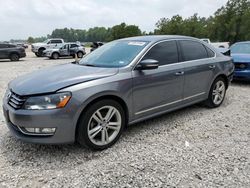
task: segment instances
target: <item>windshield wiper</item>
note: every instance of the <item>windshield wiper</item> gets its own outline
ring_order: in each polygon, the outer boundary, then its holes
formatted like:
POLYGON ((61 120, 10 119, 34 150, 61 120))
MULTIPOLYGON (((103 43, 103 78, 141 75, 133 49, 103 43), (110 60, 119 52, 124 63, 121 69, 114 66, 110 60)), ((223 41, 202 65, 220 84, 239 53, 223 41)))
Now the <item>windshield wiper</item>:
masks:
POLYGON ((70 63, 74 64, 79 64, 79 62, 77 61, 75 61, 70 63))
POLYGON ((93 64, 89 64, 85 63, 84 64, 80 64, 80 65, 92 67, 96 67, 97 66, 93 64))

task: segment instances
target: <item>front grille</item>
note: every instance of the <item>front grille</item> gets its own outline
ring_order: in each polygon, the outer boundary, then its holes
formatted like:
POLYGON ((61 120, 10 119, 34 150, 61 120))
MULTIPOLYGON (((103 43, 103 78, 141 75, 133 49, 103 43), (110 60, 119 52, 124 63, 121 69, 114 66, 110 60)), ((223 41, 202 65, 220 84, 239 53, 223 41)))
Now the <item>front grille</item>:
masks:
POLYGON ((248 68, 248 63, 241 63, 235 62, 235 69, 238 69, 243 70, 248 68))
POLYGON ((19 109, 22 108, 23 105, 26 99, 18 95, 13 92, 11 92, 8 97, 8 104, 15 109, 19 109))

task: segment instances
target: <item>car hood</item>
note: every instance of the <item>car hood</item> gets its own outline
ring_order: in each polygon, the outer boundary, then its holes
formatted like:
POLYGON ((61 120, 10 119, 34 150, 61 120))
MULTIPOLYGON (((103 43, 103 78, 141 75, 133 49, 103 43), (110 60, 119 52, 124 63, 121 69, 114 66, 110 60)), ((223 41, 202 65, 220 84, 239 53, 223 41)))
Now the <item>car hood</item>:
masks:
POLYGON ((119 68, 108 68, 92 67, 84 66, 76 64, 65 64, 59 65, 41 70, 19 77, 10 82, 9 87, 12 91, 22 96, 39 94, 46 93, 56 92, 56 91, 69 86, 89 81, 106 77, 114 75, 118 73, 119 68))
POLYGON ((41 46, 47 44, 45 43, 34 43, 31 45, 36 46, 41 46))
POLYGON ((246 62, 250 63, 250 54, 231 54, 232 57, 234 62, 240 62, 241 63, 246 62))

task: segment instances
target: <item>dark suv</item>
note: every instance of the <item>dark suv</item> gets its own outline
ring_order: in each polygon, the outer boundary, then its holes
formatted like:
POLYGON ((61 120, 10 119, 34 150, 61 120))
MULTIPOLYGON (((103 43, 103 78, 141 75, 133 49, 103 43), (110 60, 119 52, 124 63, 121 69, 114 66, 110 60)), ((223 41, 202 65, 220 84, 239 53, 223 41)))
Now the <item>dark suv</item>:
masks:
POLYGON ((12 61, 17 61, 21 58, 26 56, 25 49, 23 47, 19 47, 15 45, 12 44, 0 43, 0 59, 10 59, 12 61))

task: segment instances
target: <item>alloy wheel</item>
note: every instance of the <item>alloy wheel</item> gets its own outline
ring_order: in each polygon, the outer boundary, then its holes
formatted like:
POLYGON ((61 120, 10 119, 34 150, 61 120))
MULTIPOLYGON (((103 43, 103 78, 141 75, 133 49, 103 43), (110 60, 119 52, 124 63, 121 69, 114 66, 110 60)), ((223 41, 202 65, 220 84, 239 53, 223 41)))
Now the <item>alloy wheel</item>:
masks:
POLYGON ((213 93, 212 92, 213 100, 214 104, 218 105, 222 103, 224 99, 225 95, 225 89, 226 91, 225 83, 223 81, 219 80, 214 86, 213 93))
POLYGON ((102 146, 106 145, 110 143, 116 138, 119 133, 122 126, 122 120, 120 112, 114 107, 112 106, 105 106, 95 111, 89 120, 88 125, 88 136, 90 140, 92 143, 97 145, 102 146))

